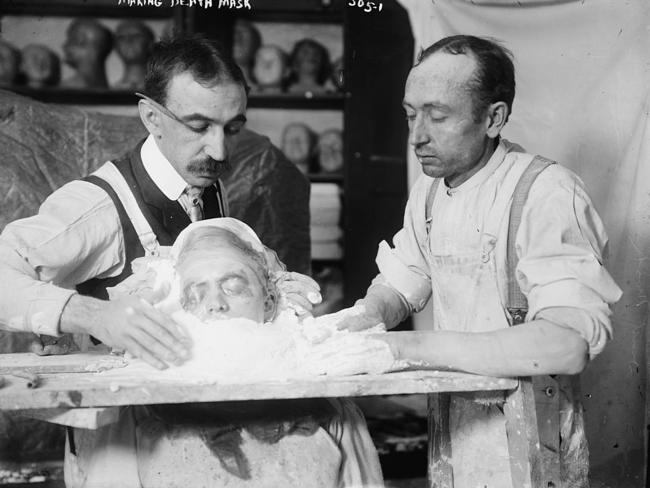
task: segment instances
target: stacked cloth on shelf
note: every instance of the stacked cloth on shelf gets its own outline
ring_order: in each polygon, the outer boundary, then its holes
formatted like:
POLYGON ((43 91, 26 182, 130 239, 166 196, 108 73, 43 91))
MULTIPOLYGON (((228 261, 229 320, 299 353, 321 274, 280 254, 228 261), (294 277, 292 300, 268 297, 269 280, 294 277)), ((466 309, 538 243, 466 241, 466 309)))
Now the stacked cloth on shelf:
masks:
POLYGON ((341 189, 336 183, 311 183, 310 208, 311 224, 310 228, 312 259, 340 259, 343 255, 342 239, 343 231, 340 226, 341 206, 341 189))

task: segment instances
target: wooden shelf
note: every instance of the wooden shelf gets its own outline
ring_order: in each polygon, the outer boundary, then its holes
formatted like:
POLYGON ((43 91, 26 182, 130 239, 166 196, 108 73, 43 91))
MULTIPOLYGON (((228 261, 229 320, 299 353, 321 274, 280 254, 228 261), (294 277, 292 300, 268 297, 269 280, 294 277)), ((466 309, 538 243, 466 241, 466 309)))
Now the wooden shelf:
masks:
POLYGON ((335 259, 326 259, 312 258, 312 263, 320 268, 324 267, 328 267, 332 266, 337 267, 341 267, 343 264, 343 258, 335 259))
POLYGON ((38 89, 27 87, 18 86, 9 88, 11 91, 44 102, 65 104, 88 105, 136 105, 138 98, 135 96, 134 91, 126 90, 96 89, 83 89, 61 88, 55 87, 38 89))
MULTIPOLYGON (((135 104, 138 100, 133 91, 112 89, 83 89, 61 88, 55 87, 38 89, 20 86, 8 88, 12 91, 44 102, 70 104, 113 105, 128 105, 135 104)), ((311 110, 343 110, 345 95, 341 93, 332 93, 311 96, 296 94, 287 94, 267 95, 254 93, 248 96, 248 108, 302 109, 311 110)))
MULTIPOLYGON (((40 101, 52 103, 87 105, 134 105, 139 100, 131 90, 104 89, 78 89, 54 87, 38 89, 21 86, 7 88, 14 92, 40 101)), ((344 106, 345 94, 341 93, 329 93, 321 95, 308 96, 297 94, 289 94, 267 95, 253 93, 249 95, 248 108, 300 109, 313 110, 342 110, 344 106)))
POLYGON ((297 109, 316 110, 342 110, 344 107, 344 101, 348 95, 340 92, 336 92, 314 95, 310 93, 302 94, 281 94, 267 95, 253 92, 249 95, 248 104, 249 108, 297 109))
POLYGON ((313 183, 343 183, 343 175, 340 173, 308 173, 308 179, 313 183))
POLYGON ((132 17, 149 18, 170 18, 174 9, 170 7, 170 0, 161 0, 162 5, 158 7, 152 6, 145 7, 118 5, 118 0, 59 0, 55 1, 47 0, 2 0, 0 7, 0 15, 24 15, 47 16, 83 16, 128 18, 132 17))

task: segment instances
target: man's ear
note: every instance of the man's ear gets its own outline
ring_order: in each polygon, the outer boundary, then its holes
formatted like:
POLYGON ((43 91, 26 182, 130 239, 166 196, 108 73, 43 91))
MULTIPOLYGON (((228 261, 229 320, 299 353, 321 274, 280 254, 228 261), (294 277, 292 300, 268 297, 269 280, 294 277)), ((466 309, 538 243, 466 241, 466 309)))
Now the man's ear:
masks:
POLYGON ((267 290, 266 296, 264 302, 264 318, 265 322, 271 321, 275 318, 277 309, 278 301, 278 294, 277 289, 269 287, 267 290))
POLYGON ((138 108, 140 117, 147 130, 155 137, 160 138, 162 131, 160 126, 161 122, 161 117, 159 112, 150 104, 145 100, 140 100, 138 103, 138 108))
POLYGON ((493 139, 497 137, 507 122, 509 111, 507 104, 501 101, 500 102, 496 102, 490 105, 487 110, 487 136, 493 139))

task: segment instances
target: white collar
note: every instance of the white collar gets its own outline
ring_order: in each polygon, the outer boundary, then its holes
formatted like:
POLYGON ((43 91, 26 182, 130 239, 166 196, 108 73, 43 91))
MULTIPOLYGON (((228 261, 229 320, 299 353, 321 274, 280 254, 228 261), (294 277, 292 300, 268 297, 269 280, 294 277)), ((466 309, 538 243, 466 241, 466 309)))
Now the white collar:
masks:
POLYGON ((453 188, 448 188, 445 182, 444 185, 448 195, 464 191, 473 188, 482 183, 493 174, 495 170, 499 167, 504 160, 506 155, 512 150, 515 150, 519 147, 502 138, 500 138, 499 142, 490 158, 484 166, 467 180, 458 186, 453 188))
POLYGON ((140 153, 144 168, 155 184, 167 198, 174 201, 178 200, 188 185, 188 184, 181 176, 162 153, 158 147, 153 136, 149 135, 143 144, 140 153))

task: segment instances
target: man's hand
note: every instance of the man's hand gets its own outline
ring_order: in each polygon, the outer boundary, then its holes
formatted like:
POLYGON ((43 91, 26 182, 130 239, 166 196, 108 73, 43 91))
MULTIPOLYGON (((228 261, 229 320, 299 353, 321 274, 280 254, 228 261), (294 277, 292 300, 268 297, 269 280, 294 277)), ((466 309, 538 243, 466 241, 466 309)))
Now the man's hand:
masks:
POLYGON ((144 299, 132 296, 110 301, 102 301, 74 294, 64 309, 61 319, 61 332, 82 332, 90 334, 107 345, 117 349, 122 349, 139 358, 158 369, 165 369, 169 363, 180 363, 189 356, 190 340, 181 327, 169 316, 156 309, 144 299))
POLYGON ((317 282, 310 277, 300 273, 283 271, 277 274, 276 283, 280 297, 281 303, 295 310, 299 316, 303 315, 310 314, 314 305, 318 304, 322 301, 322 297, 320 293, 320 287, 317 282))
POLYGON ((321 343, 313 346, 301 361, 307 371, 311 374, 319 375, 321 374, 334 375, 379 374, 398 369, 396 360, 389 345, 382 338, 385 334, 350 334, 344 333, 332 337, 321 343))
POLYGON ((75 343, 71 334, 66 334, 59 337, 44 335, 36 335, 31 344, 30 349, 33 353, 41 356, 54 355, 62 355, 79 349, 75 343))
POLYGON ((378 308, 374 306, 371 302, 362 299, 357 301, 353 307, 336 312, 341 318, 336 324, 337 329, 342 330, 348 330, 354 332, 368 329, 378 325, 384 323, 383 317, 378 308))

